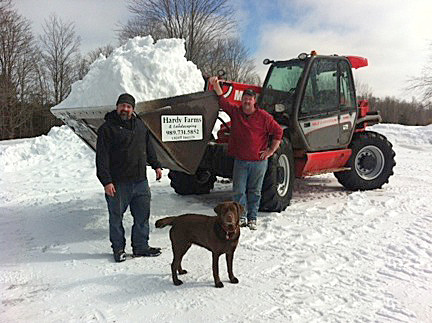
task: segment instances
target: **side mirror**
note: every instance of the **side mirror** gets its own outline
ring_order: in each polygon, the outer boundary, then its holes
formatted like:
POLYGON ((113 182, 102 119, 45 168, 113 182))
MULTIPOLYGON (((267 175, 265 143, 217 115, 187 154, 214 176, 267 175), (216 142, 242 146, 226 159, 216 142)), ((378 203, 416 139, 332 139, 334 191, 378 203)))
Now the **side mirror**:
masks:
POLYGON ((224 77, 226 74, 224 70, 222 69, 221 69, 217 71, 217 76, 220 77, 224 77))

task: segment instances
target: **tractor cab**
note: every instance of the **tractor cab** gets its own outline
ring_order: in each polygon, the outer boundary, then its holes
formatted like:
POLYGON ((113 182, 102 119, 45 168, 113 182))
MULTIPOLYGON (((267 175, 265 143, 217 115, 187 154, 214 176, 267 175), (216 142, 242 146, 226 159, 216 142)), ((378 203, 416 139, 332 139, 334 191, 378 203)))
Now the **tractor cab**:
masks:
POLYGON ((357 112, 357 105, 353 78, 351 69, 366 66, 368 61, 364 58, 352 56, 348 57, 334 55, 330 56, 318 55, 313 51, 310 55, 300 54, 298 58, 285 61, 271 61, 267 59, 263 63, 271 65, 263 85, 258 104, 272 114, 278 122, 287 126, 289 130, 293 148, 311 152, 344 148, 348 146, 356 124, 357 112))

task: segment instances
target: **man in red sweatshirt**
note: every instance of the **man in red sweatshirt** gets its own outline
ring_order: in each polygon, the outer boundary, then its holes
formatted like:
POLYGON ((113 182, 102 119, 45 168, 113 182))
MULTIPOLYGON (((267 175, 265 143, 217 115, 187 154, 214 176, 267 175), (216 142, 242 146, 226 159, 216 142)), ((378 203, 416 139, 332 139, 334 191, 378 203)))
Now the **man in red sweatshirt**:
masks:
POLYGON ((242 98, 242 106, 239 108, 231 104, 227 99, 222 96, 223 92, 221 88, 217 77, 214 76, 209 79, 209 83, 213 85, 214 90, 219 97, 219 102, 221 109, 225 111, 231 118, 231 131, 228 144, 228 154, 235 158, 233 172, 233 199, 244 206, 246 211, 242 216, 240 220, 240 226, 247 226, 252 230, 256 230, 257 226, 256 222, 261 196, 261 189, 264 177, 266 172, 268 160, 278 148, 281 142, 283 135, 283 130, 270 114, 264 110, 257 108, 256 103, 256 93, 252 90, 248 89, 244 91, 242 98), (269 136, 273 138, 269 146, 269 136))

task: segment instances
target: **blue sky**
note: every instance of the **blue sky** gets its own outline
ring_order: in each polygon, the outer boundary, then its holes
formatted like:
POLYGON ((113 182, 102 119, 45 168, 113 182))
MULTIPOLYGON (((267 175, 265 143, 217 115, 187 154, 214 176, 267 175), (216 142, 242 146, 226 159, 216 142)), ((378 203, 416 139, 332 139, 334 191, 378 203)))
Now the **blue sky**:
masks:
MULTIPOLYGON (((432 12, 432 1, 428 0, 280 0, 233 0, 231 4, 239 21, 239 34, 255 59, 258 72, 263 79, 268 68, 262 65, 263 58, 284 59, 295 57, 301 52, 316 50, 321 54, 358 55, 369 58, 369 66, 354 72, 354 76, 362 85, 368 87, 377 97, 392 96, 410 100, 413 94, 404 90, 407 79, 419 74, 428 61, 428 57, 432 54, 432 20, 429 16, 432 12)), ((41 25, 50 13, 57 13, 64 21, 74 21, 77 34, 81 36, 81 49, 83 53, 110 43, 117 46, 116 31, 120 22, 126 22, 129 15, 126 5, 127 0, 14 0, 14 6, 21 14, 33 22, 33 28, 36 34, 41 33, 41 25)))
POLYGON ((240 34, 245 43, 249 48, 251 53, 253 54, 258 50, 261 37, 262 38, 266 38, 266 32, 274 32, 270 30, 266 31, 261 28, 273 22, 281 22, 288 25, 295 25, 300 17, 301 17, 303 8, 299 7, 293 3, 283 2, 285 1, 253 0, 240 0, 238 1, 233 1, 233 4, 237 13, 236 15, 239 20, 240 29, 240 34))

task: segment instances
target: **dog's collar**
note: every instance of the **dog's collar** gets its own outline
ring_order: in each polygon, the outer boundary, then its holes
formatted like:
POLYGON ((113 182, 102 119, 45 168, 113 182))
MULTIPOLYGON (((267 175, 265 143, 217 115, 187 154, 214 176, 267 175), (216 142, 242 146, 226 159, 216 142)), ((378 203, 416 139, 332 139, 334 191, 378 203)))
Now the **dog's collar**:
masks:
POLYGON ((225 224, 221 223, 216 222, 216 225, 219 230, 216 231, 220 233, 219 236, 219 237, 225 240, 233 240, 237 238, 238 238, 239 226, 236 226, 234 230, 232 231, 227 230, 224 225, 225 224))

